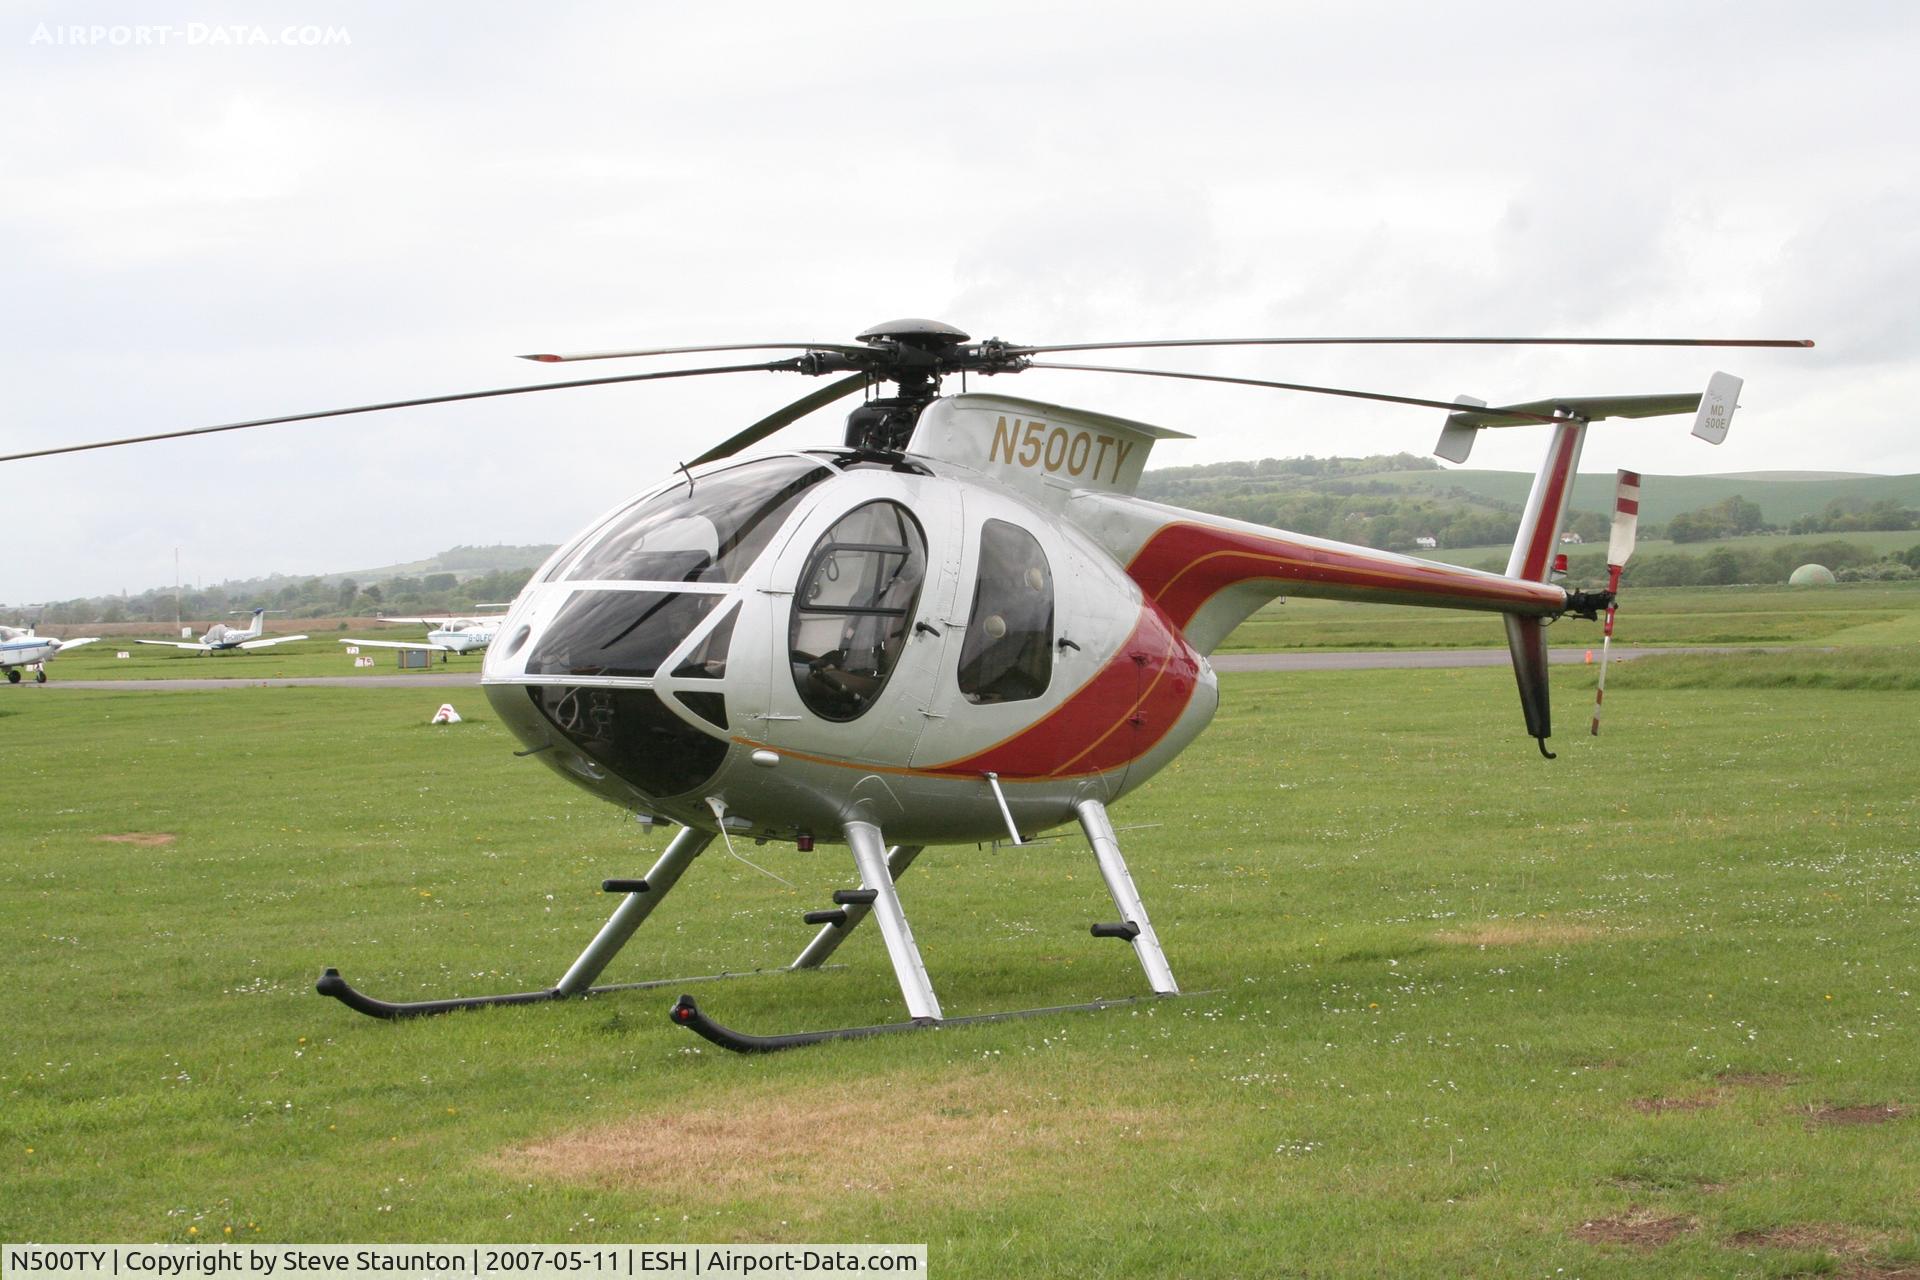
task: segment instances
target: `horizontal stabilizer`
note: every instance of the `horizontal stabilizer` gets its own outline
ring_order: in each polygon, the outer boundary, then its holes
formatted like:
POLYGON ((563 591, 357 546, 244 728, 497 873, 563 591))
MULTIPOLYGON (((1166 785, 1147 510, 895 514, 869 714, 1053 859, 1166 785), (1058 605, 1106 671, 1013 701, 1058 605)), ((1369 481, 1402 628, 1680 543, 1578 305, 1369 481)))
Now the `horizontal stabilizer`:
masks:
POLYGON ((1540 415, 1546 415, 1595 421, 1607 418, 1637 418, 1695 413, 1704 398, 1699 392, 1624 396, 1566 397, 1453 413, 1447 420, 1448 427, 1473 428, 1537 425, 1540 415))
POLYGON ((1466 461, 1478 431, 1483 428, 1536 425, 1546 418, 1587 423, 1608 418, 1635 418, 1696 414, 1692 434, 1715 444, 1724 440, 1742 383, 1740 377, 1716 371, 1705 392, 1617 396, 1560 397, 1492 408, 1469 396, 1456 397, 1456 403, 1466 407, 1449 415, 1434 454, 1457 465, 1466 461))

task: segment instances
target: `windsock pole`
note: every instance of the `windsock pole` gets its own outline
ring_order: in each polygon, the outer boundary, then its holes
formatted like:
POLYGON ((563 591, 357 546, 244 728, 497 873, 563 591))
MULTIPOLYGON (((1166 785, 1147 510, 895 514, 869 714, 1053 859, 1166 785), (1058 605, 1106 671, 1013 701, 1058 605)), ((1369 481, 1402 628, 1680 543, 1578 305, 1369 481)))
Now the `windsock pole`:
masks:
POLYGON ((1617 472, 1616 511, 1608 548, 1608 603, 1604 620, 1601 658, 1596 687, 1596 701, 1590 727, 1590 735, 1598 736, 1604 696, 1606 674, 1617 606, 1617 594, 1623 568, 1633 549, 1636 535, 1640 478, 1638 473, 1622 470, 1617 472))

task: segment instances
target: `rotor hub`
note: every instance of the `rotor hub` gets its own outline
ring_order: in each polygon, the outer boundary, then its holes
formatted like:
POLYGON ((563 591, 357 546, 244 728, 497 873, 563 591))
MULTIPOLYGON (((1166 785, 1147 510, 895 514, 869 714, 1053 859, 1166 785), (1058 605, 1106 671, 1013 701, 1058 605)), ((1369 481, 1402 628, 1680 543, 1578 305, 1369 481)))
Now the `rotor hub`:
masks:
POLYGON ((872 343, 887 341, 910 347, 931 351, 952 347, 969 341, 968 334, 946 323, 926 318, 904 318, 878 324, 856 336, 858 341, 872 343))

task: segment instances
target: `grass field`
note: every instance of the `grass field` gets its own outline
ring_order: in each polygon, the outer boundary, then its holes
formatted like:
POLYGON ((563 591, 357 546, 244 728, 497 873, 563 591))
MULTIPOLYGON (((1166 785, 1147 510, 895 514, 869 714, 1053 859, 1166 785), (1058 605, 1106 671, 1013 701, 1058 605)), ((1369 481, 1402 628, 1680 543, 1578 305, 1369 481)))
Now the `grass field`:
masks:
MULTIPOLYGON (((1920 582, 1888 584, 1852 584, 1815 589, 1781 587, 1649 588, 1626 592, 1616 623, 1615 641, 1635 645, 1891 645, 1920 643, 1920 582)), ((1325 649, 1505 647, 1505 635, 1498 616, 1408 607, 1387 608, 1322 600, 1296 599, 1264 607, 1230 636, 1224 650, 1258 652, 1303 648, 1325 649)), ((1550 632, 1556 648, 1597 648, 1602 634, 1600 625, 1567 618, 1550 632)))
MULTIPOLYGON (((318 633, 312 638, 258 650, 206 654, 138 645, 124 639, 109 637, 57 657, 47 668, 49 680, 70 679, 92 680, 214 678, 244 681, 290 677, 360 677, 400 673, 395 650, 361 648, 360 655, 374 658, 373 668, 355 668, 353 657, 334 635, 318 633), (124 660, 115 655, 124 651, 130 655, 124 660)), ((418 674, 477 672, 483 656, 451 656, 443 663, 437 656, 429 667, 417 669, 418 674)), ((386 633, 383 638, 414 641, 422 637, 418 627, 386 633)), ((84 626, 62 629, 75 634, 89 633, 84 626)))
MULTIPOLYGON (((1633 553, 1641 561, 1652 555, 1670 553, 1703 556, 1720 547, 1734 551, 1768 551, 1784 546, 1799 545, 1807 559, 1818 560, 1817 546, 1824 543, 1843 542, 1863 548, 1884 560, 1920 544, 1920 531, 1872 531, 1802 535, 1749 535, 1702 542, 1678 543, 1665 539, 1640 538, 1633 553)), ((1424 557, 1495 572, 1503 572, 1512 548, 1508 545, 1486 545, 1474 547, 1447 548, 1423 553, 1424 557)), ((1566 547, 1571 554, 1606 550, 1603 542, 1566 547)))
MULTIPOLYGON (((1782 587, 1646 588, 1628 592, 1617 624, 1616 640, 1637 645, 1795 644, 1824 645, 1920 643, 1920 582, 1887 584, 1851 584, 1812 590, 1782 587)), ((1267 606, 1232 634, 1223 649, 1236 652, 1318 649, 1505 647, 1504 633, 1497 615, 1295 599, 1267 606)), ((363 649, 376 660, 374 668, 357 668, 336 637, 323 636, 255 652, 203 656, 108 639, 57 658, 48 668, 50 680, 225 678, 239 681, 310 676, 362 677, 397 673, 393 651, 363 649)), ((1552 633, 1557 647, 1587 648, 1599 645, 1599 625, 1568 619, 1552 633)), ((434 663, 425 673, 449 674, 478 672, 482 658, 474 655, 434 663)), ((413 638, 419 628, 389 632, 393 638, 413 638)))
MULTIPOLYGON (((1583 735, 1590 673, 1557 672, 1558 762, 1535 757, 1503 670, 1229 676, 1216 726, 1170 770, 1115 811, 1135 874, 1184 987, 1213 993, 1136 1008, 737 1058, 667 1024, 672 990, 399 1024, 373 1023, 311 993, 323 965, 390 999, 548 986, 605 915, 600 877, 639 874, 662 841, 524 759, 477 699, 460 727, 427 727, 439 690, 68 691, 0 700, 0 900, 11 1006, 0 1062, 0 1236, 10 1240, 925 1240, 936 1275, 1893 1275, 1920 1264, 1919 777, 1911 648, 1651 660, 1615 671, 1605 738, 1583 735)), ((1069 838, 1022 849, 931 851, 902 889, 949 1015, 1138 992, 1144 985, 1127 949, 1085 933, 1112 912, 1083 842, 1069 838)), ((606 977, 613 981, 784 964, 811 932, 797 917, 850 880, 844 848, 744 850, 796 890, 710 849, 606 977)), ((756 1032, 894 1019, 900 1006, 877 931, 850 940, 839 972, 752 978, 697 989, 715 1017, 756 1032)))

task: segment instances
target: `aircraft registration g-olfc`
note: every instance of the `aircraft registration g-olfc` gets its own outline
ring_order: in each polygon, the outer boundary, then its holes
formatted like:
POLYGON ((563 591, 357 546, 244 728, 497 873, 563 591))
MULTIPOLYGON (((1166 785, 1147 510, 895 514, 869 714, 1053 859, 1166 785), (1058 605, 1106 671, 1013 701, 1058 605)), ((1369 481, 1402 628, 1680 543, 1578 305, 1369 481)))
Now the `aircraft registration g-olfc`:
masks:
POLYGON ((1496 407, 1248 378, 1036 359, 1050 353, 1104 349, 1346 342, 1519 345, 1806 347, 1804 340, 1628 338, 1179 339, 1041 346, 981 341, 939 321, 911 319, 874 327, 852 343, 765 343, 534 356, 544 362, 798 349, 771 360, 532 384, 145 436, 141 440, 359 412, 656 378, 759 372, 844 375, 743 429, 571 537, 531 578, 487 647, 482 683, 499 718, 556 775, 636 814, 682 826, 644 876, 604 882, 621 900, 604 927, 551 989, 398 1003, 371 998, 328 969, 317 988, 359 1011, 388 1019, 613 991, 594 981, 714 839, 845 845, 858 883, 803 919, 818 928, 788 968, 818 968, 868 915, 874 916, 909 1014, 905 1022, 754 1036, 719 1025, 683 994, 671 1018, 727 1049, 754 1051, 1026 1014, 1034 1010, 946 1017, 924 965, 895 884, 928 846, 1013 842, 1077 823, 1120 919, 1090 929, 1130 946, 1155 997, 1180 992, 1118 842, 1108 808, 1157 774, 1207 727, 1219 700, 1210 655, 1247 616, 1281 594, 1476 611, 1505 629, 1526 732, 1551 759, 1546 624, 1565 617, 1612 623, 1621 569, 1633 547, 1639 477, 1619 474, 1605 587, 1565 586, 1553 558, 1587 430, 1598 420, 1692 414, 1695 434, 1717 444, 1738 399, 1740 379, 1716 372, 1703 392, 1551 397, 1496 407), (1462 462, 1481 429, 1544 425, 1549 439, 1504 573, 1479 571, 1147 501, 1134 492, 1154 443, 1184 434, 1114 416, 997 394, 940 395, 943 376, 1015 374, 1030 368, 1218 382, 1423 407, 1447 414, 1436 452, 1462 462), (814 411, 857 394, 839 446, 732 457, 814 411))

